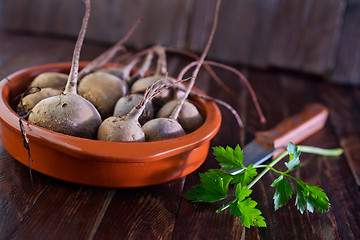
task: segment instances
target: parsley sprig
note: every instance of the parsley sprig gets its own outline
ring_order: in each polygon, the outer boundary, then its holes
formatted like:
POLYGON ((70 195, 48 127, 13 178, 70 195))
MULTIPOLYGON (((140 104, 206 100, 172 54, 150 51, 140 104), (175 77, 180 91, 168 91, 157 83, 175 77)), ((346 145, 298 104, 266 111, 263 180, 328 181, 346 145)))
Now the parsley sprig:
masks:
POLYGON ((221 168, 222 169, 211 169, 205 173, 200 173, 201 184, 194 186, 183 197, 194 202, 217 202, 225 199, 229 202, 217 210, 218 213, 230 207, 231 214, 241 218, 242 224, 248 228, 251 226, 266 227, 266 223, 261 211, 257 207, 257 202, 249 197, 252 192, 251 188, 270 170, 280 175, 274 180, 270 187, 275 187, 275 192, 273 198, 275 211, 281 207, 287 204, 289 199, 296 193, 295 205, 302 214, 306 209, 312 213, 315 209, 320 212, 328 211, 330 207, 329 200, 324 191, 319 186, 306 183, 290 175, 293 170, 301 166, 300 159, 301 152, 323 155, 324 156, 338 156, 342 154, 343 149, 324 149, 307 146, 297 146, 292 143, 289 143, 286 151, 279 156, 268 165, 260 165, 254 166, 251 164, 246 167, 243 164, 243 153, 240 147, 236 145, 235 149, 228 147, 213 147, 213 153, 221 168), (288 161, 284 163, 287 169, 284 171, 275 170, 274 165, 287 156, 289 156, 288 161), (235 174, 230 174, 229 171, 237 169, 243 169, 235 174), (229 192, 232 184, 235 189, 235 194, 229 192), (288 182, 291 180, 295 183, 296 189, 288 182), (258 174, 256 170, 262 168, 264 170, 258 174))

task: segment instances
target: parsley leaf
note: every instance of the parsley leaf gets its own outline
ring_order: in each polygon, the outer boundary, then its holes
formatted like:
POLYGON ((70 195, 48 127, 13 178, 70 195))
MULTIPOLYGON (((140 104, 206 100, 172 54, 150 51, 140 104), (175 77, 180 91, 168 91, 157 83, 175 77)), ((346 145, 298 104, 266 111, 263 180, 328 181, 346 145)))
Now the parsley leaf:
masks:
POLYGON ((266 227, 266 223, 263 216, 261 216, 261 212, 260 210, 256 208, 257 202, 247 197, 251 194, 252 190, 251 190, 246 186, 242 186, 239 183, 236 187, 236 193, 235 193, 237 201, 230 203, 231 213, 236 216, 241 218, 241 222, 244 226, 248 228, 251 226, 266 227))
POLYGON ((251 164, 241 172, 233 176, 231 183, 236 184, 241 183, 241 185, 246 185, 251 182, 254 177, 257 176, 257 172, 256 169, 253 168, 253 164, 251 164))
POLYGON ((235 169, 244 168, 243 161, 243 154, 241 149, 239 145, 235 146, 235 150, 228 146, 227 145, 226 149, 222 147, 213 147, 213 153, 220 166, 226 171, 229 171, 235 169))
POLYGON ((298 147, 291 142, 290 142, 287 147, 287 150, 289 154, 289 161, 287 162, 285 162, 286 167, 291 171, 301 166, 299 158, 301 153, 298 149, 298 147))
POLYGON ((313 212, 314 210, 315 209, 320 212, 328 211, 330 206, 329 200, 325 193, 324 192, 319 186, 310 184, 307 184, 300 180, 296 180, 297 186, 297 193, 295 205, 296 205, 298 210, 302 213, 304 212, 305 208, 307 208, 309 212, 313 212))
MULTIPOLYGON (((276 210, 286 204, 293 194, 293 188, 286 178, 294 180, 296 184, 297 191, 295 204, 298 210, 302 213, 307 209, 312 213, 315 209, 321 212, 329 210, 330 205, 329 200, 325 193, 319 186, 307 184, 289 175, 289 172, 301 166, 299 158, 300 154, 299 148, 304 151, 304 146, 298 147, 292 143, 288 143, 287 152, 289 156, 289 161, 285 163, 288 170, 284 172, 278 171, 272 167, 287 155, 285 153, 266 166, 257 166, 256 168, 260 167, 265 168, 258 176, 256 169, 251 165, 244 167, 243 162, 243 153, 239 145, 234 149, 227 147, 213 147, 214 155, 217 160, 224 171, 219 169, 211 169, 204 174, 200 174, 201 184, 195 186, 186 193, 182 197, 195 202, 216 202, 225 199, 233 198, 230 202, 218 209, 216 212, 220 212, 230 207, 231 213, 240 218, 243 225, 248 228, 251 226, 266 227, 266 223, 260 210, 256 208, 257 202, 253 200, 249 197, 252 192, 250 189, 263 175, 270 170, 281 175, 270 185, 276 188, 274 195, 274 208, 276 210), (234 175, 224 172, 240 168, 243 170, 234 175), (229 184, 233 184, 235 188, 235 195, 229 193, 229 184)), ((327 155, 327 156, 334 155, 334 150, 321 149, 321 154, 318 149, 307 147, 306 152, 311 153, 327 155)), ((338 155, 342 153, 339 149, 335 149, 338 155)))
POLYGON ((228 194, 229 184, 232 178, 230 174, 224 172, 218 169, 211 169, 204 174, 200 174, 200 177, 202 184, 195 186, 187 192, 184 196, 185 199, 190 200, 196 202, 210 202, 210 203, 218 201, 228 197, 227 192, 228 194))
POLYGON ((252 193, 252 190, 247 187, 246 185, 244 186, 240 185, 242 184, 237 184, 236 187, 235 194, 236 198, 238 201, 242 201, 252 193))
POLYGON ((281 176, 274 180, 274 181, 271 185, 271 187, 276 187, 276 189, 275 193, 273 197, 274 201, 274 205, 275 211, 277 210, 288 202, 288 198, 291 198, 293 193, 293 188, 283 175, 279 175, 281 176))

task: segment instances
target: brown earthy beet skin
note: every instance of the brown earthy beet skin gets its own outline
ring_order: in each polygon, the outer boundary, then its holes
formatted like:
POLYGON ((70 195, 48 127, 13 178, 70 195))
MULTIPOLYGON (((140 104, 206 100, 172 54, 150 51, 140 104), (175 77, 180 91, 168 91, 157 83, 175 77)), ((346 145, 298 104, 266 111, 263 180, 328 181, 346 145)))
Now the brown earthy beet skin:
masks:
MULTIPOLYGON (((140 103, 143 98, 143 94, 131 94, 122 97, 119 99, 115 106, 113 115, 118 117, 123 116, 130 112, 136 105, 140 103)), ((142 125, 146 122, 154 118, 154 109, 153 105, 151 101, 149 101, 146 105, 144 110, 139 118, 139 123, 142 125)))
POLYGON ((114 117, 109 117, 103 121, 99 128, 97 136, 98 140, 104 141, 119 142, 145 142, 145 136, 138 121, 131 119, 129 120, 124 118, 114 117))
POLYGON ((118 99, 125 95, 128 89, 126 82, 111 74, 103 72, 94 72, 82 78, 78 86, 78 94, 85 98, 93 104, 99 112, 103 119, 105 119, 113 114, 113 110, 118 99))
POLYGON ((68 78, 68 74, 56 72, 45 72, 40 74, 36 77, 34 79, 30 85, 30 87, 35 86, 41 88, 50 88, 63 90, 65 88, 68 78))
POLYGON ((21 116, 32 110, 34 106, 42 100, 47 98, 61 94, 61 90, 59 90, 51 88, 42 88, 41 90, 33 93, 31 93, 23 97, 22 101, 23 105, 22 106, 20 101, 17 107, 17 113, 21 116))
MULTIPOLYGON (((187 100, 184 103, 177 119, 178 121, 186 132, 191 132, 199 128, 202 124, 203 123, 203 119, 196 106, 187 100)), ((164 105, 159 111, 157 115, 158 118, 166 118, 170 116, 180 101, 181 100, 172 100, 164 105)))
POLYGON ((29 116, 29 122, 38 126, 57 132, 79 137, 92 139, 96 138, 98 128, 101 123, 101 119, 100 115, 91 103, 77 94, 68 93, 65 95, 63 94, 45 99, 41 101, 34 107, 32 112, 29 116))
POLYGON ((156 141, 174 138, 179 137, 185 135, 185 133, 183 129, 179 123, 176 120, 167 118, 158 118, 151 120, 144 124, 142 128, 145 134, 146 140, 147 141, 156 141))

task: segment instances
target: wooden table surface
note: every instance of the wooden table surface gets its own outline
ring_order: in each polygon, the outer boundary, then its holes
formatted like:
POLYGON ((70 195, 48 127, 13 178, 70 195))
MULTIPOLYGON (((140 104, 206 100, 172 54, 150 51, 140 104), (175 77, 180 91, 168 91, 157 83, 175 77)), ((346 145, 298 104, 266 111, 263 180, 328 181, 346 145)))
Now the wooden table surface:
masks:
MULTIPOLYGON (((180 197, 195 184, 199 184, 199 173, 218 166, 210 151, 206 161, 198 170, 184 178, 151 187, 124 189, 111 189, 82 186, 57 180, 37 172, 33 171, 33 182, 30 181, 28 168, 15 160, 0 143, 0 239, 240 239, 244 237, 248 239, 360 239, 360 195, 358 186, 360 173, 360 89, 331 85, 313 76, 280 71, 264 71, 242 68, 254 88, 268 121, 264 126, 260 123, 253 104, 245 87, 232 73, 217 70, 218 74, 235 93, 230 94, 220 88, 205 71, 201 72, 196 86, 208 94, 231 104, 240 113, 245 125, 242 130, 237 127, 234 117, 225 109, 220 107, 223 119, 221 129, 211 143, 212 146, 243 146, 253 138, 256 131, 270 128, 287 116, 297 113, 309 102, 321 102, 329 108, 330 116, 324 128, 301 144, 329 148, 344 147, 345 155, 334 158, 302 154, 302 167, 294 171, 295 176, 308 183, 320 185, 328 195, 331 205, 330 211, 325 213, 299 213, 294 205, 294 199, 290 199, 289 204, 275 212, 272 197, 275 189, 269 186, 276 177, 276 174, 269 173, 253 187, 252 198, 257 201, 267 223, 267 228, 257 228, 243 229, 238 218, 233 217, 228 209, 220 214, 215 213, 216 205, 199 203, 194 205, 180 197)), ((0 72, 7 75, 21 68, 53 62, 70 61, 74 45, 74 39, 0 33, 0 72)), ((81 60, 91 60, 108 47, 100 44, 85 42, 81 55, 81 60)), ((169 73, 175 73, 190 59, 169 55, 169 73)))

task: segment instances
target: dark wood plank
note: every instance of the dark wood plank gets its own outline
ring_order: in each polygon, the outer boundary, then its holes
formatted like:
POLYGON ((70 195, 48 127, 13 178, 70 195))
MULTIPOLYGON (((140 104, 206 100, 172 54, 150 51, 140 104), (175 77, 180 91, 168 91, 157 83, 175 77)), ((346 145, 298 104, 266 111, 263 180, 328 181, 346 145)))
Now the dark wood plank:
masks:
MULTIPOLYGON (((360 186, 360 159, 359 161, 360 153, 360 140, 359 135, 357 135, 353 133, 353 134, 341 140, 341 144, 344 149, 346 156, 358 186, 360 186)), ((359 117, 360 117, 359 113, 360 109, 360 90, 358 89, 353 89, 352 92, 356 103, 354 105, 355 113, 353 114, 355 119, 353 120, 351 125, 355 127, 356 126, 357 126, 356 122, 359 122, 359 117)))
POLYGON ((103 218, 94 238, 95 239, 171 239, 173 229, 178 210, 178 202, 182 191, 183 179, 151 187, 127 189, 119 189, 116 194, 103 218))
POLYGON ((308 72, 320 74, 330 71, 333 67, 335 63, 336 48, 341 32, 341 28, 342 18, 346 2, 344 1, 302 1, 280 1, 277 10, 278 12, 270 38, 271 43, 269 57, 269 63, 276 66, 294 69, 301 69, 302 72, 308 72))
POLYGON ((338 53, 336 59, 336 65, 330 76, 330 80, 335 83, 360 86, 360 73, 359 69, 360 63, 360 43, 359 41, 360 37, 360 33, 358 30, 358 24, 360 20, 360 1, 356 0, 349 0, 347 4, 346 13, 344 19, 342 34, 340 39, 338 53))
POLYGON ((55 180, 33 170, 33 182, 31 181, 28 168, 19 163, 4 150, 1 150, 0 173, 0 186, 1 184, 0 198, 2 203, 0 210, 0 239, 87 239, 97 228, 98 222, 102 217, 107 208, 107 202, 111 201, 115 190, 109 190, 105 189, 84 187, 55 180))
POLYGON ((81 25, 82 18, 84 14, 84 8, 81 1, 53 1, 35 0, 31 2, 21 0, 17 1, 4 1, 4 11, 3 24, 10 27, 7 29, 29 32, 55 34, 59 34, 67 36, 77 36, 81 25))
POLYGON ((360 177, 359 173, 358 156, 360 128, 358 123, 360 118, 359 95, 359 91, 348 88, 341 88, 328 85, 324 85, 322 91, 321 90, 322 95, 331 108, 332 110, 331 120, 335 127, 336 132, 347 157, 348 162, 353 172, 356 181, 359 187, 360 185, 359 179, 360 177), (346 122, 343 121, 344 117, 346 118, 346 122))
MULTIPOLYGON (((323 75, 328 74, 334 69, 339 40, 341 33, 341 26, 347 1, 343 0, 319 1, 253 1, 249 0, 241 1, 232 0, 222 2, 218 28, 208 56, 221 61, 239 63, 264 68, 272 66, 323 75)), ((155 0, 150 2, 142 0, 130 1, 108 1, 92 1, 92 12, 86 37, 92 40, 108 43, 113 43, 119 40, 141 16, 144 20, 127 44, 131 46, 140 49, 153 44, 159 44, 184 48, 197 52, 202 52, 210 30, 214 12, 215 1, 182 1, 178 0, 168 1, 155 0)), ((62 35, 75 37, 78 33, 83 15, 83 7, 81 1, 55 1, 35 0, 30 3, 23 0, 6 0, 3 4, 3 25, 5 29, 38 33, 62 35)), ((357 37, 356 25, 359 11, 351 10, 346 20, 344 36, 341 45, 337 69, 332 79, 343 79, 352 74, 351 79, 357 79, 358 74, 356 70, 357 62, 356 58, 359 47, 355 41, 357 37), (351 59, 350 65, 346 59, 351 59), (352 71, 345 72, 348 68, 352 71)), ((358 7, 354 0, 350 7, 358 7)))
MULTIPOLYGON (((8 75, 20 69, 43 64, 58 62, 71 62, 73 51, 75 45, 76 39, 48 37, 40 37, 31 35, 8 34, 5 36, 0 33, 0 40, 2 43, 1 48, 0 67, 2 74, 8 75)), ((80 55, 80 59, 84 61, 90 61, 107 48, 107 45, 91 45, 85 42, 80 55)))
MULTIPOLYGON (((224 61, 238 63, 264 68, 268 66, 269 62, 268 55, 270 44, 269 40, 273 30, 273 24, 277 13, 278 1, 256 1, 246 0, 244 1, 223 1, 221 8, 219 20, 219 26, 217 29, 209 55, 214 58, 224 61)), ((197 11, 202 11, 202 7, 198 6, 197 11)))
MULTIPOLYGON (((13 159, 2 146, 1 152, 0 171, 0 177, 1 189, 0 193, 1 205, 0 212, 1 210, 0 227, 1 229, 0 234, 2 239, 8 239, 10 235, 14 232, 21 221, 28 212, 30 207, 33 206, 37 199, 45 192, 48 187, 44 181, 37 181, 36 187, 32 186, 28 170, 13 159), (18 173, 23 174, 24 177, 20 177, 18 173)), ((38 177, 35 173, 33 177, 38 177)))
POLYGON ((343 148, 347 158, 352 171, 355 179, 358 186, 360 186, 360 139, 355 136, 351 136, 341 140, 341 145, 343 148))

